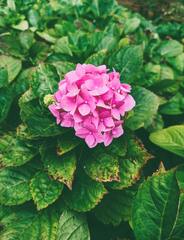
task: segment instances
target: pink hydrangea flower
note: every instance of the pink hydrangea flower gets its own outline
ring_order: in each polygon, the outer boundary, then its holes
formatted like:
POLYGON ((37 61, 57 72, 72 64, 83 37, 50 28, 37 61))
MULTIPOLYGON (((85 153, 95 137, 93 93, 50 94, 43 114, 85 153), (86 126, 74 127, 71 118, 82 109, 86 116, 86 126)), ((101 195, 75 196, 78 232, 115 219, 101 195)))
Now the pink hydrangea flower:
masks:
POLYGON ((55 102, 48 107, 50 111, 56 119, 57 124, 59 124, 64 127, 70 127, 74 128, 76 136, 77 136, 85 140, 86 144, 91 148, 95 147, 98 144, 103 142, 106 147, 112 142, 113 138, 117 138, 124 134, 122 117, 135 106, 135 102, 133 98, 130 94, 131 90, 131 85, 120 82, 120 74, 114 70, 113 72, 108 72, 106 65, 96 66, 89 64, 77 64, 76 69, 67 73, 65 76, 64 80, 60 81, 58 91, 54 94, 55 102))

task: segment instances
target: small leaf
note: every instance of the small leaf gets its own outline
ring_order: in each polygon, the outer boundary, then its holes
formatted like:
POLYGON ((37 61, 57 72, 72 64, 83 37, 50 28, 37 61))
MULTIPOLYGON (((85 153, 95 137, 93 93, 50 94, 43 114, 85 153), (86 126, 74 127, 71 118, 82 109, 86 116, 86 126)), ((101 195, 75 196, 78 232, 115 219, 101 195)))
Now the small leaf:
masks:
POLYGON ((101 202, 93 211, 93 212, 97 218, 99 220, 105 224, 109 224, 118 225, 123 221, 129 221, 131 217, 132 203, 135 194, 135 190, 131 189, 127 189, 129 190, 115 191, 111 191, 109 194, 105 195, 104 199, 101 202))
POLYGON ((151 142, 152 142, 157 145, 164 149, 176 154, 182 157, 184 157, 184 125, 175 125, 177 126, 172 126, 155 132, 151 133, 150 138, 151 142))
POLYGON ((104 64, 107 53, 107 50, 105 49, 103 49, 99 51, 98 52, 93 54, 89 57, 86 59, 85 63, 89 64, 93 64, 97 66, 100 65, 104 64))
POLYGON ((71 189, 75 171, 76 169, 76 158, 75 153, 71 152, 70 152, 61 156, 58 156, 53 150, 49 148, 45 149, 46 148, 42 147, 41 150, 42 159, 44 163, 44 166, 47 170, 49 175, 53 177, 54 179, 67 185, 69 189, 71 189))
POLYGON ((60 53, 65 54, 72 56, 73 55, 71 49, 68 38, 69 37, 65 36, 57 40, 54 46, 54 50, 56 53, 60 53))
POLYGON ((183 47, 181 43, 175 40, 165 40, 167 41, 163 41, 158 51, 162 56, 169 57, 174 57, 182 53, 183 51, 183 47))
POLYGON ((18 205, 30 200, 31 199, 31 195, 29 187, 29 182, 33 174, 33 170, 27 166, 22 166, 24 167, 14 168, 6 168, 0 171, 0 204, 6 205, 9 206, 14 205, 18 205))
POLYGON ((34 33, 30 31, 24 31, 22 32, 21 32, 19 36, 20 42, 22 46, 25 50, 29 50, 31 47, 34 41, 34 33))
POLYGON ((127 34, 129 34, 135 32, 140 25, 141 22, 139 18, 135 17, 133 18, 127 19, 125 23, 124 29, 124 33, 127 34))
POLYGON ((7 133, 9 134, 4 134, 0 139, 0 165, 3 167, 15 166, 19 166, 24 164, 32 159, 37 153, 36 148, 29 144, 27 146, 25 141, 23 141, 19 140, 16 135, 12 133, 7 133))
POLYGON ((58 231, 57 240, 90 240, 90 235, 87 222, 85 217, 84 215, 80 213, 76 213, 72 211, 66 210, 62 213, 62 214, 59 221, 58 231))
POLYGON ((60 183, 50 178, 49 177, 46 173, 42 172, 38 172, 31 180, 30 185, 30 190, 34 201, 36 205, 38 210, 48 207, 48 205, 53 204, 51 203, 55 202, 62 192, 63 188, 63 185, 60 183))
POLYGON ((0 56, 0 68, 5 68, 8 72, 8 81, 11 82, 13 81, 20 71, 22 67, 22 64, 20 60, 12 57, 11 56, 1 55, 0 56))
POLYGON ((133 110, 133 114, 129 116, 125 123, 127 127, 131 129, 132 130, 136 130, 142 127, 148 127, 152 122, 157 112, 159 105, 159 99, 157 95, 146 89, 141 87, 137 87, 133 90, 132 94, 136 102, 136 105, 134 109, 133 110))
POLYGON ((73 186, 72 191, 67 191, 64 196, 66 204, 70 207, 69 208, 79 212, 84 212, 89 211, 92 209, 100 202, 103 197, 107 192, 107 191, 101 182, 96 182, 83 173, 80 173, 77 177, 75 181, 73 186))

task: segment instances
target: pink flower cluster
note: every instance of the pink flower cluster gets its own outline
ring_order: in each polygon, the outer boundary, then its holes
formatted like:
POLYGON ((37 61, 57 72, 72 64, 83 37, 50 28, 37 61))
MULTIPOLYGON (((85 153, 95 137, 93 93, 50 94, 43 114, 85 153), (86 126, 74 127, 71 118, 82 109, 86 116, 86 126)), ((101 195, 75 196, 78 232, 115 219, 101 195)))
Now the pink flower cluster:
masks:
POLYGON ((59 90, 54 94, 55 102, 49 106, 51 113, 56 117, 57 123, 64 127, 70 127, 74 128, 77 136, 84 139, 86 143, 90 148, 94 147, 99 143, 103 142, 106 147, 112 142, 113 138, 119 138, 123 133, 121 116, 124 116, 126 112, 131 110, 135 106, 135 102, 133 98, 130 94, 131 89, 130 85, 126 84, 120 82, 120 75, 117 71, 109 72, 105 65, 97 66, 90 64, 77 64, 76 69, 67 73, 65 76, 64 80, 60 81, 59 86, 59 90))

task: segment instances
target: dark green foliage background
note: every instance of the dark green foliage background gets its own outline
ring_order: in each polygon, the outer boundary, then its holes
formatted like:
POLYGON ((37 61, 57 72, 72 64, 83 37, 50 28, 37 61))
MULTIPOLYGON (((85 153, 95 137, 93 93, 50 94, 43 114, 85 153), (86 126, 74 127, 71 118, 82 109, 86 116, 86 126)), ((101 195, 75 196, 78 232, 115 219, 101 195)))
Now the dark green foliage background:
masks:
POLYGON ((182 21, 163 22, 161 18, 151 23, 138 13, 129 10, 113 0, 21 0, 0 1, 0 198, 0 240, 7 240, 137 240, 184 240, 184 169, 183 165, 184 151, 184 25, 182 21), (47 107, 50 102, 59 82, 67 72, 75 68, 76 63, 106 64, 111 71, 113 67, 121 73, 121 81, 132 84, 132 94, 136 101, 136 106, 125 118, 125 134, 106 148, 101 146, 89 150, 81 139, 76 138, 72 130, 57 126, 47 107))

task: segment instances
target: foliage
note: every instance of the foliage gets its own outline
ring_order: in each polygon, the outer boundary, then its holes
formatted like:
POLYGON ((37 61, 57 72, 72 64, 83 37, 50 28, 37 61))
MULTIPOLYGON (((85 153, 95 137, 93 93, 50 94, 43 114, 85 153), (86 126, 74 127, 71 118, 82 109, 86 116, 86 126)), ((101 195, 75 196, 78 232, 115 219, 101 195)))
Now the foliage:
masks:
POLYGON ((0 2, 0 165, 0 219, 1 225, 0 240, 27 240, 36 239, 43 240, 130 239, 146 240, 155 239, 184 239, 183 207, 183 178, 184 170, 182 165, 184 154, 184 47, 184 29, 182 24, 169 22, 155 25, 137 13, 133 13, 118 4, 113 0, 81 0, 75 1, 57 0, 43 1, 29 0, 25 1, 19 0, 4 1, 0 2), (73 131, 61 127, 56 124, 47 107, 50 100, 49 96, 57 89, 57 85, 67 72, 73 69, 79 63, 106 64, 112 71, 113 67, 121 73, 121 81, 132 85, 132 93, 136 101, 136 107, 125 116, 125 132, 123 136, 115 140, 107 147, 100 146, 90 149, 74 135, 73 131), (108 237, 109 228, 111 232, 108 237))

